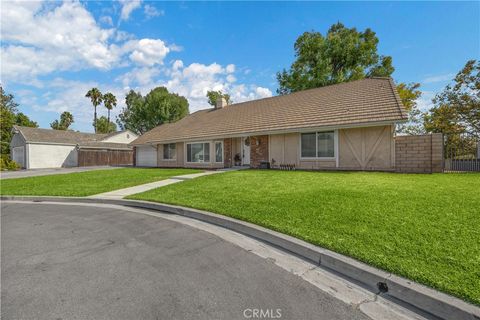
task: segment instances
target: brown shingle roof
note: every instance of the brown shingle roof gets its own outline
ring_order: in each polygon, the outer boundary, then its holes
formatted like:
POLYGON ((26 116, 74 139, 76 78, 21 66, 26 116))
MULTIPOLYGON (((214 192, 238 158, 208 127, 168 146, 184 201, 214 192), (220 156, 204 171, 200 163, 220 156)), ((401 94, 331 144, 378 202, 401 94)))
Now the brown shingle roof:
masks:
POLYGON ((56 144, 79 145, 80 147, 89 148, 118 149, 130 149, 129 144, 104 142, 102 140, 119 133, 119 132, 104 134, 98 134, 70 131, 47 129, 37 128, 18 126, 14 126, 14 129, 19 131, 23 136, 27 143, 39 143, 56 144))
POLYGON ((174 123, 161 125, 147 132, 131 143, 135 145, 146 144, 152 142, 165 142, 207 138, 274 132, 275 131, 353 125, 376 122, 394 122, 406 120, 407 116, 396 91, 393 81, 388 78, 370 78, 297 92, 292 94, 256 100, 230 105, 222 109, 210 109, 198 111, 174 123))
POLYGON ((27 142, 47 143, 70 144, 74 145, 89 142, 100 141, 110 135, 108 134, 98 134, 70 131, 47 129, 37 128, 18 126, 14 126, 14 129, 19 130, 27 142))

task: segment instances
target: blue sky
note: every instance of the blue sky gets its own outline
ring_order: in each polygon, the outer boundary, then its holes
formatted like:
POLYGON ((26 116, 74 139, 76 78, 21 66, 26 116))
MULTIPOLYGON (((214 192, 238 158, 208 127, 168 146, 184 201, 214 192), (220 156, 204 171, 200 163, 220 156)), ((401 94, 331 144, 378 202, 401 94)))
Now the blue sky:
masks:
MULTIPOLYGON (((42 127, 46 127, 64 111, 73 112, 76 121, 72 128, 83 131, 92 131, 91 123, 93 108, 84 96, 89 87, 98 86, 103 92, 112 91, 120 102, 113 115, 117 115, 123 105, 124 95, 131 88, 146 94, 153 87, 161 85, 188 98, 191 112, 206 107, 205 91, 212 89, 221 89, 230 93, 236 102, 274 95, 277 88, 275 73, 290 66, 293 60, 293 43, 302 32, 312 30, 325 33, 332 24, 339 21, 348 26, 363 30, 368 27, 375 31, 379 39, 379 54, 392 56, 396 70, 392 77, 398 82, 420 82, 424 93, 418 104, 424 109, 428 108, 433 95, 442 89, 468 59, 478 59, 480 55, 480 2, 190 2, 92 1, 88 2, 2 2, 1 19, 1 82, 6 91, 14 94, 22 112, 26 113, 42 127)), ((98 113, 107 114, 102 107, 98 113)))

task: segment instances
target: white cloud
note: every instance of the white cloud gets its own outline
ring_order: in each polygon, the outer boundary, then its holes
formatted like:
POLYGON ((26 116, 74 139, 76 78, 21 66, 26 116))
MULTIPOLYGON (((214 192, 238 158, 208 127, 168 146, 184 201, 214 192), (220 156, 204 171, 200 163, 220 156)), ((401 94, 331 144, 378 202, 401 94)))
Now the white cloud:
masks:
POLYGON ((226 71, 227 73, 231 73, 235 72, 235 66, 234 64, 230 64, 226 66, 226 71))
POLYGON ((109 16, 104 16, 100 17, 99 21, 110 26, 113 26, 113 21, 111 17, 109 16))
POLYGON ((160 86, 165 86, 170 92, 174 92, 187 98, 189 102, 191 112, 211 107, 207 103, 206 93, 210 90, 220 90, 231 95, 234 102, 235 103, 272 96, 272 92, 267 88, 262 87, 252 84, 236 84, 236 78, 234 75, 235 65, 232 64, 225 67, 217 63, 208 64, 194 63, 185 66, 182 60, 176 60, 171 62, 169 66, 158 67, 158 66, 149 67, 147 66, 136 68, 124 74, 116 79, 116 82, 120 82, 124 88, 133 89, 146 94, 155 87, 160 86))
POLYGON ((120 18, 120 21, 125 21, 129 19, 130 15, 134 10, 139 8, 141 5, 142 0, 122 0, 118 1, 120 2, 122 6, 120 18))
POLYGON ((161 39, 141 39, 135 44, 135 48, 130 55, 130 59, 136 63, 140 65, 148 66, 152 66, 156 64, 163 64, 163 60, 170 50, 161 39))
POLYGON ((171 51, 175 52, 179 52, 183 51, 183 47, 176 44, 171 44, 168 46, 171 51))
POLYGON ((183 61, 179 60, 175 60, 172 65, 172 69, 175 71, 177 71, 179 69, 183 68, 184 64, 183 65, 183 61))
POLYGON ((124 31, 118 30, 116 30, 115 35, 115 41, 118 42, 122 42, 127 40, 131 40, 135 39, 135 35, 129 33, 124 31))
MULTIPOLYGON (((2 2, 1 19, 2 23, 1 46, 1 82, 15 82, 37 86, 40 90, 21 93, 21 102, 30 105, 36 112, 53 112, 52 121, 63 111, 71 111, 77 121, 73 127, 91 131, 93 109, 84 94, 93 87, 97 87, 103 92, 113 92, 120 104, 113 113, 113 118, 124 104, 124 96, 127 90, 132 88, 145 94, 157 86, 165 86, 171 91, 184 96, 189 100, 191 112, 209 107, 205 94, 209 90, 221 90, 231 95, 234 102, 239 102, 273 95, 269 89, 252 84, 239 84, 236 75, 244 73, 243 69, 238 70, 234 64, 221 65, 217 63, 206 64, 195 62, 187 65, 180 60, 175 60, 164 66, 165 58, 173 51, 181 51, 183 48, 175 44, 168 45, 160 39, 136 39, 135 35, 112 27, 103 27, 99 24, 110 25, 112 12, 104 12, 98 23, 90 12, 78 0, 60 3, 46 2, 8 2, 2 2), (76 71, 87 69, 110 70, 119 67, 130 67, 124 74, 116 78, 114 84, 102 83, 95 81, 75 81, 58 78, 47 81, 40 81, 39 77, 62 71, 67 71, 74 76, 76 71)), ((132 11, 140 6, 140 1, 136 1, 134 5, 123 1, 122 12, 124 19, 128 19, 132 11)), ((103 108, 99 108, 99 114, 105 114, 103 108)))
POLYGON ((435 96, 435 93, 431 91, 422 91, 422 95, 416 100, 419 110, 423 111, 427 111, 433 107, 434 106, 432 100, 435 96))
POLYGON ((107 40, 113 35, 114 29, 102 29, 96 23, 92 15, 78 2, 66 2, 47 10, 43 8, 41 3, 36 2, 20 3, 7 1, 2 3, 1 17, 2 21, 2 76, 10 80, 23 79, 29 79, 38 75, 60 70, 76 70, 86 67, 92 67, 102 69, 108 69, 119 58, 107 40))
MULTIPOLYGON (((1 53, 2 57, 1 76, 3 81, 40 85, 36 77, 60 71, 75 71, 91 68, 105 70, 128 65, 127 57, 137 65, 150 66, 157 64, 162 64, 165 57, 172 49, 159 39, 143 39, 137 40, 133 34, 113 28, 102 28, 95 20, 91 13, 80 3, 76 1, 59 3, 23 2, 12 2, 8 1, 2 3, 1 17, 2 23, 2 40, 1 53)), ((110 24, 109 16, 102 16, 101 20, 110 24)), ((125 2, 124 6, 130 5, 125 2)))
POLYGON ((123 87, 129 87, 136 85, 142 87, 148 86, 154 84, 154 78, 158 76, 161 70, 157 68, 142 67, 140 68, 136 68, 122 75, 115 80, 120 82, 121 80, 123 87))
POLYGON ((454 73, 450 73, 446 74, 438 75, 426 77, 427 78, 423 79, 422 83, 426 84, 429 83, 433 83, 449 81, 453 79, 455 75, 454 73))
MULTIPOLYGON (((102 83, 95 81, 74 81, 61 78, 56 78, 45 83, 42 94, 33 99, 32 92, 26 91, 19 96, 22 103, 27 102, 35 111, 51 113, 51 121, 59 117, 62 112, 69 111, 74 115, 75 120, 74 129, 85 131, 92 131, 93 108, 88 98, 85 98, 85 93, 93 87, 97 87, 103 92, 111 92, 117 97, 118 105, 113 111, 111 116, 113 121, 125 105, 125 95, 131 88, 145 95, 152 89, 158 86, 165 86, 172 92, 180 94, 188 99, 191 112, 210 107, 207 102, 206 94, 208 90, 220 90, 230 94, 235 103, 272 96, 270 89, 251 84, 239 84, 227 81, 229 76, 233 77, 233 73, 227 73, 227 67, 214 63, 208 65, 199 63, 195 63, 185 66, 181 60, 176 60, 167 66, 145 66, 133 68, 116 79, 114 84, 102 83)), ((107 114, 104 107, 100 106, 97 110, 99 116, 107 114)))
POLYGON ((208 65, 197 63, 193 63, 184 67, 182 60, 176 60, 173 64, 172 68, 168 71, 169 79, 159 84, 166 86, 169 90, 184 96, 189 100, 190 110, 192 112, 209 107, 206 96, 207 91, 212 90, 221 90, 231 95, 234 102, 236 103, 248 100, 256 99, 271 96, 272 92, 268 89, 254 85, 236 84, 236 79, 233 73, 235 70, 235 65, 231 64, 224 67, 219 64, 215 63, 208 65))
POLYGON ((159 16, 163 16, 165 14, 164 10, 159 10, 154 6, 147 4, 144 7, 144 12, 147 17, 147 18, 151 18, 159 16))
POLYGON ((272 97, 272 93, 270 89, 262 87, 258 87, 254 90, 256 91, 256 95, 260 98, 272 97))

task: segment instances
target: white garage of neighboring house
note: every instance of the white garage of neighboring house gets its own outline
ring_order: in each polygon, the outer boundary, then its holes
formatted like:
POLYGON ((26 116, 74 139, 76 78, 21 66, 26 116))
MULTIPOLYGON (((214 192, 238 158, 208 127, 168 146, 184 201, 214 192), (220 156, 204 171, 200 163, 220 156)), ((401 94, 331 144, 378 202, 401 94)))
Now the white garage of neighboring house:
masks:
POLYGON ((11 158, 23 168, 29 169, 50 168, 71 167, 95 165, 133 165, 133 149, 128 145, 139 136, 129 130, 107 134, 96 134, 71 131, 55 130, 17 126, 13 126, 13 135, 10 146, 11 150, 11 158))

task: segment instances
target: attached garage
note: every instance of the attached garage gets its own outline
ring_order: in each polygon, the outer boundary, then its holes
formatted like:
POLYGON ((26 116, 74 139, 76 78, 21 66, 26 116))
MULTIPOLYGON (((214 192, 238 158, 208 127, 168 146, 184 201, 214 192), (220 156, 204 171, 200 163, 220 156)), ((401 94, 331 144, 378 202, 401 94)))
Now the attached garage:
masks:
POLYGON ((22 168, 30 169, 51 168, 104 165, 133 165, 133 148, 127 144, 137 138, 137 135, 132 132, 128 131, 117 132, 109 134, 96 134, 71 131, 54 130, 37 128, 14 126, 13 135, 10 146, 11 148, 11 158, 15 161, 20 164, 22 168), (98 157, 99 152, 107 157, 98 157))
POLYGON ((135 148, 136 152, 136 166, 145 167, 156 167, 157 165, 157 151, 156 147, 148 145, 146 146, 138 146, 135 148))

